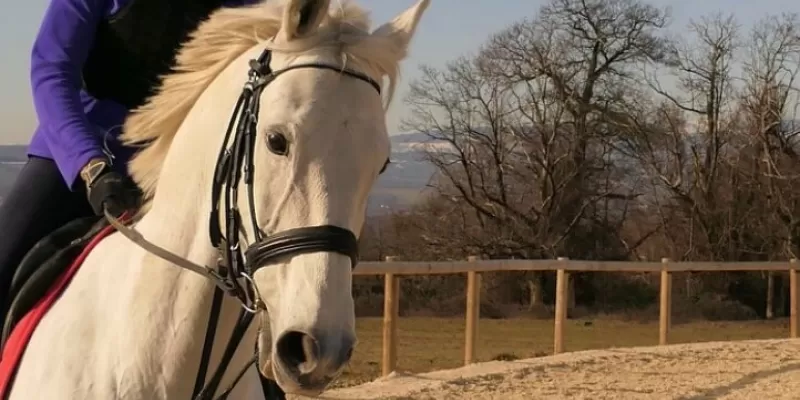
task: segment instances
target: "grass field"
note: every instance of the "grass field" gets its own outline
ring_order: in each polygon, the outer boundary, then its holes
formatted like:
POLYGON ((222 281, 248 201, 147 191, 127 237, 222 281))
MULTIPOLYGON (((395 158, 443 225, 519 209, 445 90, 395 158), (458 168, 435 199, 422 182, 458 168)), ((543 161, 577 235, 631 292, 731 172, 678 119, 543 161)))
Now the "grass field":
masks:
MULTIPOLYGON (((433 370, 460 367, 463 363, 464 335, 464 319, 424 318, 403 317, 398 322, 398 370, 408 372, 425 372, 433 370)), ((476 348, 477 361, 489 361, 495 359, 524 358, 551 355, 553 346, 553 320, 510 319, 506 320, 481 320, 476 348)), ((572 351, 617 347, 645 346, 658 345, 658 322, 646 323, 628 322, 611 319, 568 320, 566 328, 565 350, 572 351)), ((715 322, 697 322, 675 325, 670 332, 670 343, 782 338, 789 335, 788 319, 769 321, 715 322)), ((358 318, 357 325, 359 343, 350 366, 335 386, 349 386, 379 378, 382 346, 382 318, 358 318)))

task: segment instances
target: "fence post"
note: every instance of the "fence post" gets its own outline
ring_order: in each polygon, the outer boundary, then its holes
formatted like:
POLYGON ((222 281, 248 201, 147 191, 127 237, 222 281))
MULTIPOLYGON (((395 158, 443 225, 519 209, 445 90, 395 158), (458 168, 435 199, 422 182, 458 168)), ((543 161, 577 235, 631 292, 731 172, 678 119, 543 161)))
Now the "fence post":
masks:
POLYGON ((672 274, 667 269, 671 260, 668 258, 662 258, 662 263, 660 289, 660 309, 659 332, 659 345, 666 345, 668 342, 668 336, 671 325, 671 306, 672 274))
POLYGON ((798 338, 800 327, 800 293, 798 293, 800 283, 797 259, 790 259, 790 268, 789 272, 790 282, 790 338, 798 338))
POLYGON ((768 321, 774 319, 774 292, 775 294, 774 285, 774 278, 775 274, 771 271, 767 271, 767 291, 765 316, 768 321))
POLYGON ((566 324, 568 300, 569 296, 568 289, 568 284, 569 274, 565 269, 569 259, 566 257, 559 257, 558 261, 560 265, 557 271, 554 330, 554 354, 558 354, 564 352, 564 329, 566 324))
MULTIPOLYGON (((388 375, 396 369, 397 359, 397 321, 399 318, 399 277, 392 273, 385 274, 384 301, 383 336, 382 363, 382 376, 388 375)), ((395 257, 387 256, 385 262, 391 262, 395 261, 395 257)))
MULTIPOLYGON (((475 271, 468 271, 467 276, 466 305, 465 349, 464 356, 464 364, 468 365, 474 362, 475 356, 475 349, 478 333, 478 327, 480 316, 480 302, 481 280, 481 274, 475 271)), ((467 260, 471 263, 477 262, 479 258, 475 256, 469 256, 467 260)))

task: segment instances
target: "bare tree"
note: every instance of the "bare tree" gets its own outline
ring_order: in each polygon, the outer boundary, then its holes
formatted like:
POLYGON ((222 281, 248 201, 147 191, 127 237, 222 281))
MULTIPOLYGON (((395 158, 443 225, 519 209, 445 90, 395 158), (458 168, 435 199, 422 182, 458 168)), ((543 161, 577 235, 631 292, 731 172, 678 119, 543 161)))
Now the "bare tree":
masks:
MULTIPOLYGON (((370 235, 375 254, 401 255, 404 259, 462 259, 470 254, 491 258, 552 258, 559 256, 587 259, 671 258, 689 260, 762 260, 795 257, 800 249, 800 153, 796 115, 799 99, 795 81, 800 67, 799 19, 794 13, 764 18, 744 37, 733 17, 716 13, 691 23, 683 40, 667 40, 661 36, 667 12, 632 0, 551 0, 537 14, 494 35, 473 55, 461 57, 442 68, 422 67, 422 78, 414 82, 407 100, 413 115, 403 123, 407 130, 426 133, 435 144, 425 154, 438 170, 430 184, 435 194, 409 212, 395 213, 370 235)), ((735 311, 745 316, 767 308, 762 293, 780 285, 756 274, 738 273, 698 277, 688 274, 685 286, 678 287, 694 302, 687 308, 711 310, 710 303, 730 307, 732 299, 748 305, 735 311)), ((495 301, 535 305, 551 295, 548 274, 505 274, 487 279, 487 286, 503 287, 495 301)), ((421 279, 412 286, 421 299, 429 299, 432 292, 461 296, 460 288, 450 282, 421 279)), ((576 294, 591 297, 592 284, 629 288, 644 282, 612 277, 605 281, 578 279, 576 294)))
POLYGON ((522 256, 552 256, 586 247, 584 242, 574 249, 565 243, 602 199, 629 200, 631 196, 630 184, 614 177, 616 162, 609 139, 615 136, 614 116, 626 109, 626 88, 633 86, 632 64, 641 60, 663 57, 663 43, 655 32, 666 23, 663 11, 632 1, 589 1, 555 0, 543 7, 536 19, 515 24, 492 38, 476 57, 459 59, 442 70, 423 68, 423 78, 413 83, 408 100, 414 117, 406 121, 407 129, 426 133, 434 139, 451 144, 448 150, 428 152, 429 157, 445 179, 439 189, 459 198, 475 210, 477 219, 484 227, 490 220, 520 233, 522 256))
POLYGON ((734 176, 724 166, 734 125, 734 80, 732 66, 737 48, 737 25, 732 16, 717 14, 709 18, 704 17, 688 24, 694 44, 687 44, 688 40, 676 40, 670 47, 660 65, 665 66, 675 82, 673 91, 664 87, 663 79, 655 73, 645 75, 650 87, 661 97, 661 101, 656 101, 639 123, 636 148, 631 152, 651 174, 653 187, 652 205, 662 217, 662 224, 679 224, 683 230, 674 235, 666 233, 674 248, 683 248, 684 252, 677 257, 685 259, 727 259, 736 257, 731 246, 731 209, 721 205, 733 202, 729 189, 734 188, 734 176), (685 232, 688 224, 688 237, 680 232, 685 232))
POLYGON ((468 213, 462 220, 474 221, 481 239, 467 229, 447 241, 471 241, 486 257, 551 258, 562 255, 579 258, 626 258, 638 244, 623 241, 616 233, 625 219, 628 204, 636 199, 638 187, 630 168, 614 150, 620 117, 630 103, 625 97, 635 89, 634 64, 646 59, 660 59, 664 54, 664 43, 656 32, 667 23, 664 11, 630 0, 553 0, 542 8, 536 18, 518 23, 494 36, 474 57, 463 57, 441 69, 422 67, 423 77, 412 84, 408 101, 413 116, 404 122, 406 130, 421 132, 449 146, 428 151, 428 159, 438 168, 441 179, 432 186, 468 213))
POLYGON ((749 172, 751 182, 765 191, 767 196, 764 209, 770 228, 776 228, 779 236, 775 248, 785 257, 796 257, 800 236, 800 191, 798 187, 800 160, 798 153, 798 135, 800 128, 796 121, 798 102, 796 80, 800 67, 800 39, 797 34, 800 23, 797 14, 784 14, 765 18, 755 25, 749 39, 748 56, 744 64, 745 89, 742 96, 741 106, 747 142, 751 147, 752 168, 749 172))

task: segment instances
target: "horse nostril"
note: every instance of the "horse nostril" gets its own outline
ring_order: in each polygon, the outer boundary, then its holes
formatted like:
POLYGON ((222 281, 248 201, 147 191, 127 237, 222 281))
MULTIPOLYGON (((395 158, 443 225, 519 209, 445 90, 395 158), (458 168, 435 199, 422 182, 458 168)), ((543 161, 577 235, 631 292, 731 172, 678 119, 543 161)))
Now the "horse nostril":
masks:
POLYGON ((302 332, 296 331, 289 331, 281 336, 276 344, 276 348, 277 354, 282 364, 289 369, 297 371, 302 374, 307 374, 314 370, 318 362, 320 349, 318 343, 312 336, 302 332))

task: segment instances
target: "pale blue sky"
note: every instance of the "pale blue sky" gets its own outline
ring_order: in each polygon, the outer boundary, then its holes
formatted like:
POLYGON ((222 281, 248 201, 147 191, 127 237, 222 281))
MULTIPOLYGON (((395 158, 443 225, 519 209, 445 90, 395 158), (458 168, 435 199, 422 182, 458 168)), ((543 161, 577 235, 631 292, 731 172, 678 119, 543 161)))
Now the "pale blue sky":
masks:
MULTIPOLYGON (((418 66, 424 63, 438 66, 460 55, 471 51, 481 44, 488 35, 523 17, 534 15, 544 0, 432 0, 431 5, 422 22, 411 48, 410 57, 403 63, 401 87, 389 113, 389 131, 395 133, 405 110, 402 99, 405 94, 408 83, 418 75, 418 66)), ((0 122, 0 144, 20 144, 27 143, 36 124, 36 116, 32 105, 28 72, 30 49, 42 15, 49 0, 29 0, 17 2, 15 6, 0 14, 0 122)), ((649 0, 652 5, 672 7, 672 29, 678 31, 692 18, 720 10, 734 13, 741 24, 747 26, 768 13, 791 12, 800 12, 800 1, 791 0, 649 0)), ((413 0, 356 0, 371 11, 374 23, 383 23, 413 3, 413 0)))

